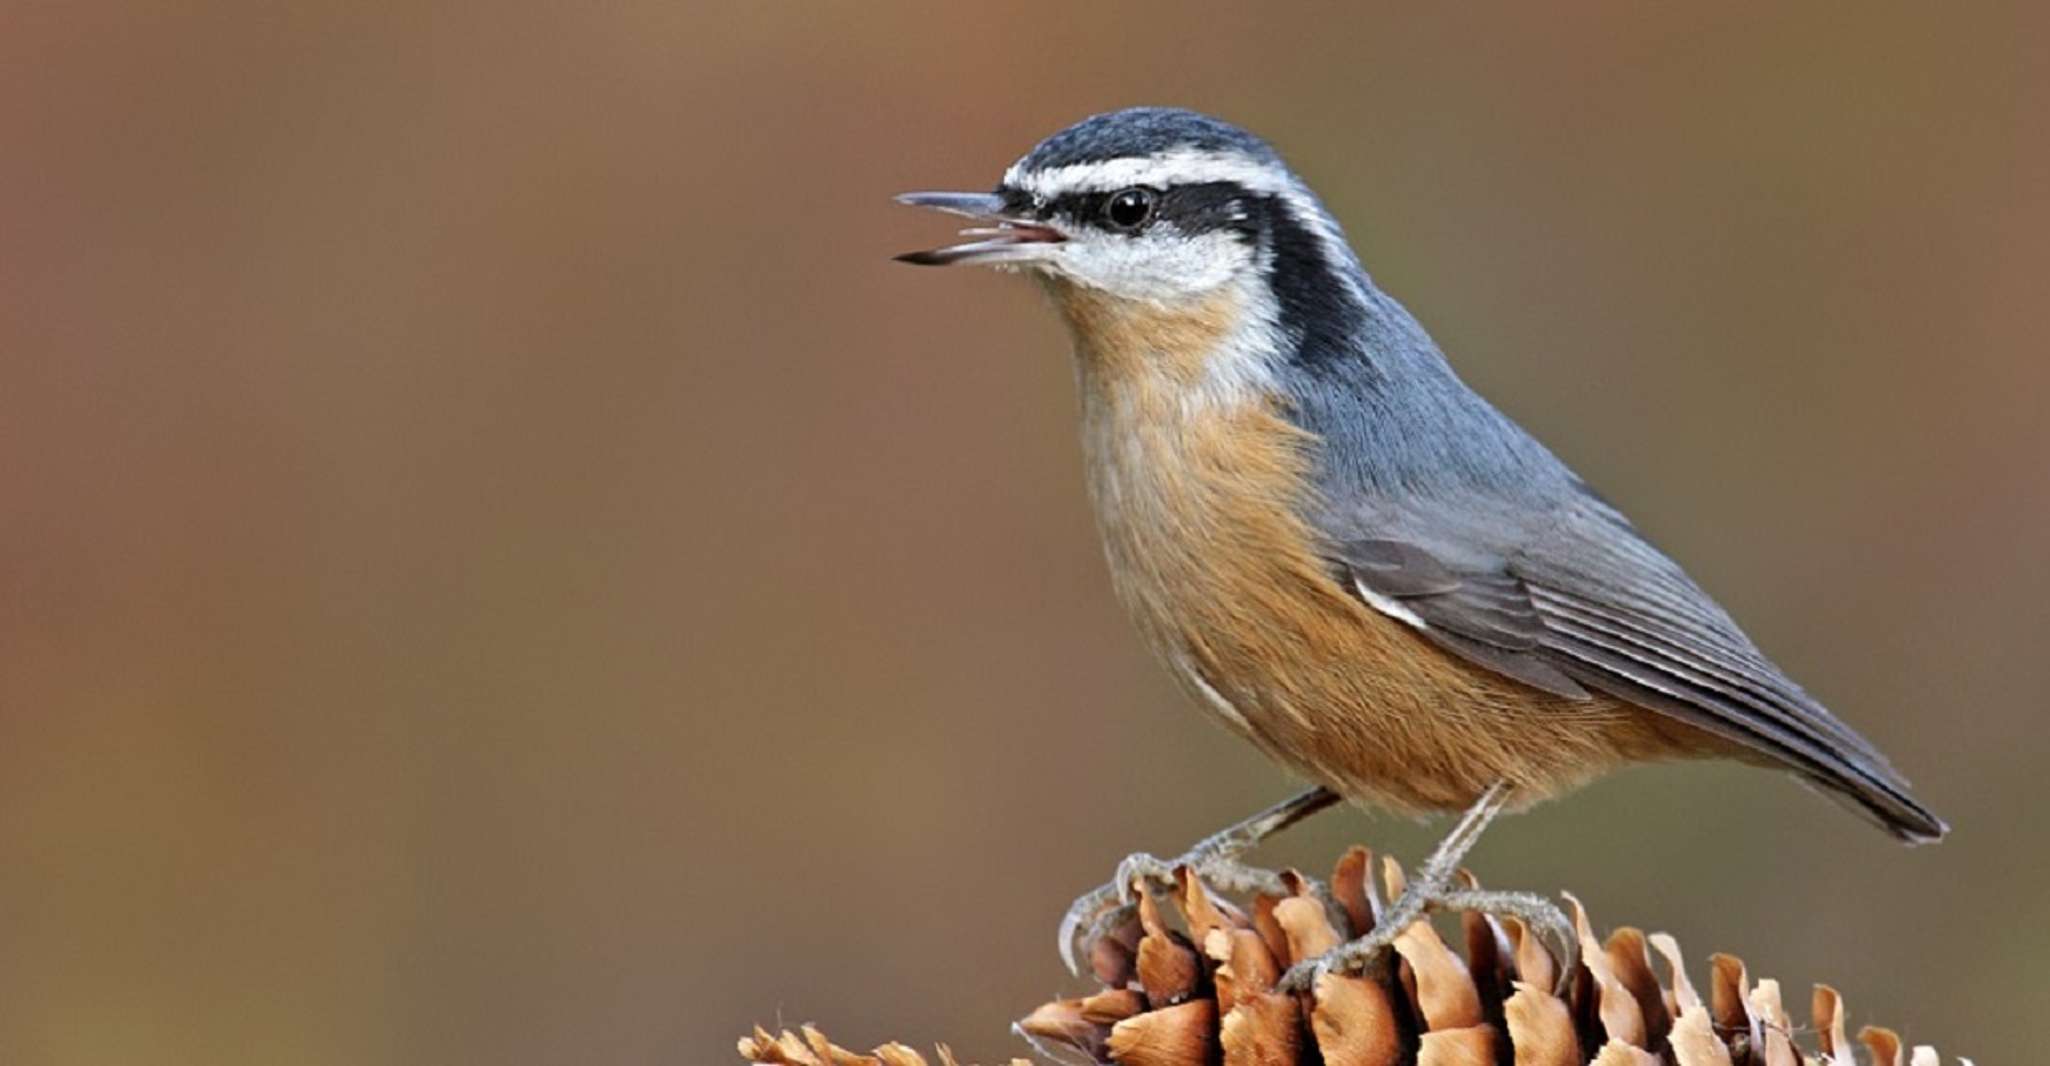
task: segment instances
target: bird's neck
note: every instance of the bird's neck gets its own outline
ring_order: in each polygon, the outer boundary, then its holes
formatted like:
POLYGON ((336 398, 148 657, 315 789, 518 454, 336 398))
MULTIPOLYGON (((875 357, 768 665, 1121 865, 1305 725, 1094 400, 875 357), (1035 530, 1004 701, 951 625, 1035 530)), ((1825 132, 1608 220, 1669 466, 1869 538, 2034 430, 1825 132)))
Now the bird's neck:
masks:
POLYGON ((1278 331, 1273 327, 1272 299, 1244 284, 1225 285, 1198 299, 1168 305, 1125 298, 1056 278, 1046 285, 1073 338, 1083 402, 1118 410, 1119 417, 1152 422, 1182 422, 1206 412, 1226 412, 1251 405, 1267 405, 1278 398, 1276 375, 1284 356, 1278 331))
POLYGON ((1084 450, 1093 502, 1118 591, 1143 628, 1167 655, 1179 654, 1199 620, 1259 589, 1299 584, 1321 569, 1311 532, 1302 517, 1309 504, 1313 440, 1292 422, 1274 385, 1272 334, 1248 309, 1243 292, 1222 291, 1203 303, 1166 309, 1119 300, 1088 290, 1055 284, 1051 292, 1073 332, 1082 402, 1084 450))
POLYGON ((1135 567, 1179 559, 1194 564, 1206 541, 1225 534, 1243 541, 1275 533, 1302 511, 1314 442, 1288 419, 1274 377, 1280 355, 1254 301, 1242 290, 1226 287, 1199 302, 1167 306, 1122 299, 1083 287, 1055 285, 1052 293, 1073 334, 1081 400, 1084 447, 1093 498, 1114 565, 1124 554, 1135 567))
POLYGON ((1125 299, 1069 282, 1053 281, 1048 288, 1073 337, 1087 454, 1100 509, 1114 507, 1140 489, 1144 496, 1214 505, 1225 499, 1256 494, 1268 500, 1295 496, 1309 440, 1286 419, 1276 376, 1281 358, 1271 320, 1242 287, 1225 286, 1199 301, 1168 305, 1125 299))

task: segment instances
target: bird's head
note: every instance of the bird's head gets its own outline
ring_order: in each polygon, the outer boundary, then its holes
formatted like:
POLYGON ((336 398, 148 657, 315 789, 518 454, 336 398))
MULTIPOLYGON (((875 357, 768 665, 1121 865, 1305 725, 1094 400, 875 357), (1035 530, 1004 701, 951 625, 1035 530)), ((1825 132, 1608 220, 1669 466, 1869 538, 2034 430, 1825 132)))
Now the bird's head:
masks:
POLYGON ((1093 116, 1047 138, 1012 165, 988 193, 919 192, 901 195, 900 202, 969 217, 977 222, 962 243, 898 257, 920 265, 981 264, 1041 275, 1063 304, 1084 303, 1095 309, 1157 318, 1231 305, 1234 322, 1259 324, 1281 343, 1294 343, 1340 323, 1364 295, 1364 278, 1337 225, 1302 181, 1262 139, 1222 120, 1180 109, 1136 108, 1093 116))

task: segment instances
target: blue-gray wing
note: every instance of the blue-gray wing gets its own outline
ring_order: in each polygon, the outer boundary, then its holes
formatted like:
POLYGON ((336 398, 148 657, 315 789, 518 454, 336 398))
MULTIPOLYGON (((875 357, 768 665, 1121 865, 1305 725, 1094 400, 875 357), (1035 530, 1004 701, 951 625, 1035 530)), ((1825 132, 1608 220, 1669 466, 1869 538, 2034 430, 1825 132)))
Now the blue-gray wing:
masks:
POLYGON ((1575 491, 1537 514, 1472 505, 1384 516, 1374 535, 1334 538, 1332 552, 1362 596, 1384 612, 1409 615, 1422 634, 1467 659, 1556 695, 1584 699, 1591 688, 1677 719, 1770 757, 1848 799, 1894 834, 1908 840, 1938 839, 1946 827, 1909 793, 1907 784, 1876 749, 1826 710, 1764 656, 1716 603, 1609 506, 1576 484, 1575 491))
POLYGON ((1505 570, 1453 569, 1423 547, 1402 539, 1359 538, 1338 543, 1336 553, 1356 591, 1373 606, 1411 622, 1422 635, 1447 650, 1544 691, 1573 700, 1589 700, 1588 690, 1543 654, 1547 628, 1525 584, 1505 570))

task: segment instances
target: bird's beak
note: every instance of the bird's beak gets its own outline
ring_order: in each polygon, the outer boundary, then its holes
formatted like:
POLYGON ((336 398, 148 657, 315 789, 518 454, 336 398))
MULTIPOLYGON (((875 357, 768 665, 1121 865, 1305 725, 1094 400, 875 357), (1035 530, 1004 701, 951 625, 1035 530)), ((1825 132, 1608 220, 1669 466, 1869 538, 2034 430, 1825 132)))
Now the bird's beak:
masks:
POLYGON ((963 230, 961 235, 979 239, 939 248, 896 255, 898 261, 920 265, 942 266, 958 263, 991 264, 1020 263, 1044 259, 1053 247, 1066 239, 1061 232, 1041 222, 1005 216, 1003 197, 992 193, 918 192, 897 195, 897 202, 911 206, 924 207, 973 219, 986 224, 963 230))

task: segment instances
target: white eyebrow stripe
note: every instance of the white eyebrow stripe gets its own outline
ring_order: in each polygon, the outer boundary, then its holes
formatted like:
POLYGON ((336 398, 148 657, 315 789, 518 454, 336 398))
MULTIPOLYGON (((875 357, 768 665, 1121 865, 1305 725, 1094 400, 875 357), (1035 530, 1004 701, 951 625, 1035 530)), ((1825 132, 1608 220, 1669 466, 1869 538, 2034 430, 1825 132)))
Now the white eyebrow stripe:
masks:
POLYGON ((1004 173, 1003 185, 1049 198, 1068 193, 1109 191, 1135 185, 1165 186, 1190 183, 1233 182, 1257 193, 1282 196, 1301 188, 1285 168, 1241 155, 1183 149, 1158 155, 1126 157, 1027 172, 1017 163, 1004 173))
POLYGON ((1021 160, 1006 170, 1001 184, 1049 201, 1064 194, 1111 191, 1137 185, 1163 188, 1179 184, 1233 182, 1256 194, 1272 196, 1282 201, 1323 247, 1329 261, 1337 266, 1346 288, 1362 300, 1365 296, 1361 265, 1335 222, 1301 181, 1278 162, 1265 162, 1237 153, 1179 149, 1155 155, 1135 156, 1028 171, 1021 160))

